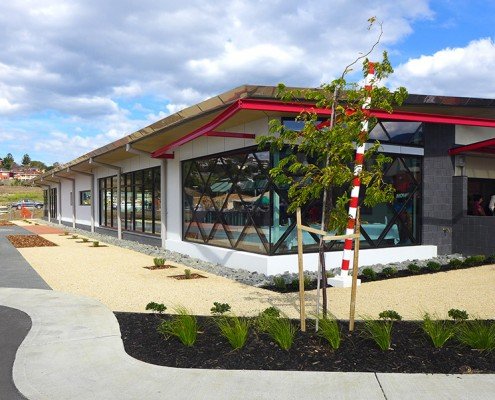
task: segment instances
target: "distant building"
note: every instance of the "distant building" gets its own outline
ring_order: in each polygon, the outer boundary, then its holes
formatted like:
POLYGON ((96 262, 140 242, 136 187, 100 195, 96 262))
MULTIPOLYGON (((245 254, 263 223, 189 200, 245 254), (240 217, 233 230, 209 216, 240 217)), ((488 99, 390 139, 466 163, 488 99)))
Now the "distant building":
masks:
POLYGON ((44 171, 36 168, 28 167, 14 167, 11 172, 13 180, 14 179, 16 179, 22 181, 28 181, 36 178, 42 174, 44 173, 44 171))
POLYGON ((5 180, 12 179, 13 177, 13 173, 11 171, 3 170, 5 169, 0 169, 0 180, 5 180))

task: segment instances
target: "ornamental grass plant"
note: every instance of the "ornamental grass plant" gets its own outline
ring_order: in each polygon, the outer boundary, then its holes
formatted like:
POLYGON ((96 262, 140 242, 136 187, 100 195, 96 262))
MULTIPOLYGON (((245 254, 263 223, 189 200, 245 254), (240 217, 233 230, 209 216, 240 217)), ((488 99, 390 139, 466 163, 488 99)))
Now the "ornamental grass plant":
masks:
POLYGON ((465 321, 457 325, 457 340, 463 344, 470 347, 472 349, 483 351, 493 351, 495 348, 495 323, 476 319, 471 321, 465 321))
POLYGON ((196 341, 197 336, 198 326, 196 317, 189 312, 184 306, 176 308, 177 315, 172 316, 170 320, 163 321, 158 327, 158 331, 166 337, 174 336, 178 338, 185 346, 192 347, 196 341))
POLYGON ((215 319, 215 323, 216 323, 219 329, 222 336, 226 338, 234 350, 241 349, 245 344, 248 337, 249 330, 250 324, 249 320, 235 316, 222 316, 215 319))
POLYGON ((375 320, 368 317, 364 319, 364 333, 367 337, 372 339, 378 346, 382 350, 387 350, 391 348, 391 337, 393 325, 393 322, 401 320, 402 318, 396 311, 392 310, 387 310, 379 313, 379 320, 375 320))
POLYGON ((283 318, 275 316, 271 313, 267 313, 263 312, 258 316, 256 324, 258 328, 258 330, 269 335, 283 350, 288 350, 292 347, 296 332, 296 328, 288 318, 283 317, 283 318))
POLYGON ((333 318, 324 317, 318 319, 318 328, 317 335, 327 341, 334 350, 339 349, 341 342, 341 331, 337 321, 333 318))
POLYGON ((448 340, 450 340, 455 334, 455 330, 453 325, 451 321, 440 320, 436 318, 434 320, 427 312, 423 317, 422 328, 424 332, 428 335, 432 342, 435 348, 442 348, 448 340))

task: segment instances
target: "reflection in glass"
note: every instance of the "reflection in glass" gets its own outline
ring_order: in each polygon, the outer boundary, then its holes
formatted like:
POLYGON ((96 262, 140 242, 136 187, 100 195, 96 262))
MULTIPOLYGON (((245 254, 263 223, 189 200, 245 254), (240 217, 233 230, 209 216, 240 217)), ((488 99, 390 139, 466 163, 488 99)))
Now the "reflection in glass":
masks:
MULTIPOLYGON (((249 149, 182 162, 183 190, 183 240, 264 254, 284 254, 297 252, 297 242, 294 215, 288 213, 288 187, 281 187, 272 182, 268 173, 271 166, 277 163, 280 156, 276 153, 262 152, 249 149)), ((361 244, 362 248, 394 246, 420 243, 419 211, 420 207, 421 161, 420 157, 391 155, 393 162, 385 168, 385 180, 393 184, 396 190, 394 204, 382 204, 372 208, 362 207, 362 231, 361 244)), ((322 201, 315 201, 302 209, 302 223, 320 229, 322 201)), ((319 239, 318 235, 305 233, 303 237, 305 251, 317 251, 319 239)), ((342 250, 343 241, 327 242, 328 250, 342 250)), ((334 188, 333 194, 334 200, 345 188, 334 188)), ((304 154, 297 154, 300 161, 304 162, 304 154)), ((397 138, 397 131, 391 130, 397 138)), ((407 124, 407 129, 414 127, 407 124)), ((380 126, 385 135, 385 130, 380 126)))

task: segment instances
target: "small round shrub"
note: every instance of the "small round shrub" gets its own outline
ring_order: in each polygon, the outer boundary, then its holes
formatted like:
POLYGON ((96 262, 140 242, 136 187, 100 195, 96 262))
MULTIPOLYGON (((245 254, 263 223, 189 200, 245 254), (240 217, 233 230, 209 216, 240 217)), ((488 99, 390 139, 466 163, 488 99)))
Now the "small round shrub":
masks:
POLYGON ((273 283, 276 288, 281 291, 285 291, 287 286, 285 281, 284 277, 280 276, 277 276, 273 277, 273 283))
POLYGON ((395 276, 398 272, 397 268, 393 267, 386 267, 381 271, 381 275, 388 278, 395 276))
POLYGON ((408 271, 412 273, 413 274, 415 274, 419 273, 421 269, 417 264, 412 263, 407 266, 408 271))
POLYGON ((379 313, 379 318, 383 320, 398 321, 402 320, 402 317, 394 310, 386 310, 379 313))
POLYGON ((479 265, 483 264, 486 258, 484 255, 474 255, 476 256, 471 256, 466 258, 463 263, 464 266, 467 267, 479 266, 479 265))
POLYGON ((441 267, 441 264, 437 262, 431 261, 427 263, 427 268, 431 271, 433 272, 440 271, 441 267))
POLYGON ((461 268, 463 265, 463 261, 460 259, 451 259, 449 262, 449 266, 455 269, 461 268))
POLYGON ((377 279, 377 273, 371 268, 364 268, 362 272, 362 275, 369 280, 372 281, 377 279))
POLYGON ((450 309, 448 312, 448 316, 457 322, 467 320, 469 317, 468 313, 464 310, 456 309, 450 309))

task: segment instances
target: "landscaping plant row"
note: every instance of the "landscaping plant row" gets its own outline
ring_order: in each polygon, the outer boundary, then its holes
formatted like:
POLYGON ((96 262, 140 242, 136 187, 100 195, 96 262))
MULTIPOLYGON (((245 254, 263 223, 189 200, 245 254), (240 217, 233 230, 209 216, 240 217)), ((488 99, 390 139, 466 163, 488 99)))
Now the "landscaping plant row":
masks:
MULTIPOLYGON (((296 326, 293 321, 281 315, 280 311, 274 307, 270 307, 262 312, 255 318, 245 318, 236 316, 230 313, 230 307, 227 303, 215 303, 211 311, 213 315, 212 321, 217 327, 219 332, 234 350, 239 350, 244 346, 252 329, 258 334, 266 335, 278 345, 282 350, 288 350, 292 347, 297 330, 296 326)), ((450 340, 455 340, 460 344, 474 350, 491 352, 495 349, 495 325, 493 321, 477 320, 468 320, 467 311, 452 309, 447 313, 451 320, 441 320, 426 313, 419 326, 432 343, 435 348, 441 348, 450 340)), ((195 344, 200 327, 195 316, 190 313, 183 307, 177 307, 176 314, 167 319, 161 318, 157 330, 167 339, 174 337, 185 346, 191 347, 195 344)), ((402 320, 401 316, 394 310, 387 310, 379 313, 379 319, 365 318, 362 330, 355 333, 373 341, 383 351, 391 350, 392 334, 394 322, 402 320)), ((342 330, 338 322, 333 318, 318 318, 319 328, 316 335, 326 341, 333 350, 338 350, 343 339, 342 330)), ((161 303, 150 302, 145 309, 154 311, 161 315, 166 311, 166 306, 161 303)))
MULTIPOLYGON (((393 278, 419 275, 459 269, 468 268, 495 263, 495 255, 486 256, 484 255, 470 256, 464 259, 451 259, 448 264, 441 264, 435 261, 429 261, 425 266, 421 266, 415 263, 410 263, 406 269, 400 270, 394 267, 385 267, 379 273, 370 267, 364 268, 361 272, 358 277, 363 282, 375 281, 393 278)), ((274 276, 272 285, 263 286, 263 288, 283 293, 299 291, 299 279, 296 277, 289 282, 282 276, 274 276)), ((304 290, 311 290, 317 288, 317 280, 305 274, 304 277, 304 290)), ((327 273, 327 277, 333 277, 333 273, 327 273)))

